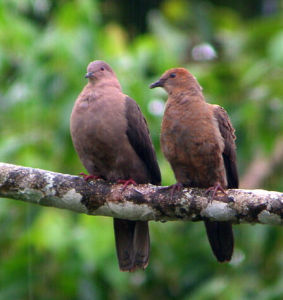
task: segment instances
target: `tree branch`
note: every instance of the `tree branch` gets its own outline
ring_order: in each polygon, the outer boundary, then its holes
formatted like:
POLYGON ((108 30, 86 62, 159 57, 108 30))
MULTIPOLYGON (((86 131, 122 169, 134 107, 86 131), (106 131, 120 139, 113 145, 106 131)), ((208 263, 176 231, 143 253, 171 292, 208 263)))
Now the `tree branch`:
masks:
POLYGON ((149 220, 162 221, 183 220, 198 221, 206 219, 221 221, 230 221, 234 223, 257 223, 277 225, 281 225, 283 217, 283 193, 260 190, 228 190, 228 201, 218 200, 211 201, 203 189, 191 188, 175 193, 172 200, 170 196, 170 190, 147 184, 148 185, 129 186, 123 193, 121 185, 108 183, 102 180, 97 180, 93 182, 86 182, 80 177, 8 164, 0 162, 0 197, 10 198, 46 206, 61 208, 80 213, 113 217, 134 220, 149 220))

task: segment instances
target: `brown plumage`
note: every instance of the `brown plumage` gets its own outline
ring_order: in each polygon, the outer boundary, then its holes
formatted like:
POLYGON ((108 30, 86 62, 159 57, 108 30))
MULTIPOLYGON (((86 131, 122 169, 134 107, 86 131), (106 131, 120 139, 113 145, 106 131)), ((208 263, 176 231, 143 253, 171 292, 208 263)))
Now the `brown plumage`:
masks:
MULTIPOLYGON (((73 143, 81 161, 89 173, 112 182, 131 179, 138 183, 147 183, 160 184, 161 179, 160 172, 146 122, 136 102, 123 93, 115 74, 108 64, 102 61, 94 61, 89 64, 86 76, 88 83, 78 97, 76 101, 72 112, 70 126, 73 143)), ((117 253, 120 270, 125 271, 133 271, 138 268, 144 269, 148 264, 150 245, 148 222, 114 219, 114 227, 117 253)))
MULTIPOLYGON (((213 188, 214 192, 222 188, 238 188, 238 178, 236 164, 236 153, 234 129, 225 110, 221 107, 217 105, 208 104, 203 97, 202 90, 195 77, 183 68, 174 68, 165 72, 157 82, 153 83, 150 87, 163 87, 167 92, 169 96, 167 101, 162 123, 161 142, 162 151, 171 165, 178 183, 188 187, 213 188)), ((230 260, 233 252, 233 235, 231 222, 217 222, 205 221, 208 238, 216 258, 221 262, 230 260)))

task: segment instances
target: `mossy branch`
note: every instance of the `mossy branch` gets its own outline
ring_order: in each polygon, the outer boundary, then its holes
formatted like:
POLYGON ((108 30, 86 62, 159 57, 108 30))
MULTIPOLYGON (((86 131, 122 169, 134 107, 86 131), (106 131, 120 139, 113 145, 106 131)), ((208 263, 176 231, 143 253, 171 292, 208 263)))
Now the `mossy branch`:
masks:
POLYGON ((277 225, 281 225, 283 217, 283 193, 263 190, 227 190, 228 198, 224 201, 220 199, 211 201, 205 190, 196 188, 186 189, 175 193, 171 200, 170 190, 161 188, 150 184, 134 186, 130 186, 122 193, 122 185, 108 183, 102 180, 87 182, 78 176, 74 176, 4 163, 0 163, 0 197, 15 199, 40 205, 66 209, 79 213, 113 217, 134 220, 140 220, 171 221, 175 220, 198 221, 206 219, 218 221, 230 221, 234 223, 257 223, 277 225))

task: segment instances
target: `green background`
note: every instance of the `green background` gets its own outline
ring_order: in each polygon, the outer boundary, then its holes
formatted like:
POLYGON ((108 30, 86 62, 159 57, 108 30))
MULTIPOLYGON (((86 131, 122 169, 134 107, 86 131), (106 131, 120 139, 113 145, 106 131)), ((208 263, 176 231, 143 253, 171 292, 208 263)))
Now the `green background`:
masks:
MULTIPOLYGON (((74 102, 86 82, 84 78, 87 64, 92 60, 101 59, 109 63, 115 71, 125 92, 138 102, 148 122, 162 172, 163 186, 174 183, 175 179, 160 150, 159 139, 162 114, 160 110, 166 99, 166 93, 160 89, 151 90, 147 87, 169 67, 185 66, 198 78, 208 102, 220 104, 228 111, 237 134, 238 164, 242 187, 259 188, 282 191, 283 107, 283 22, 282 1, 202 1, 168 0, 162 1, 20 0, 0 0, 0 161, 77 175, 84 170, 73 148, 69 132, 69 117, 74 102)), ((111 218, 91 217, 57 209, 46 208, 1 198, 0 213, 0 299, 158 299, 283 299, 283 239, 281 227, 241 225, 234 227, 236 244, 233 261, 228 264, 218 264, 211 253, 202 223, 171 222, 150 224, 152 247, 149 267, 144 271, 129 274, 119 272, 116 259, 112 223, 111 218)))

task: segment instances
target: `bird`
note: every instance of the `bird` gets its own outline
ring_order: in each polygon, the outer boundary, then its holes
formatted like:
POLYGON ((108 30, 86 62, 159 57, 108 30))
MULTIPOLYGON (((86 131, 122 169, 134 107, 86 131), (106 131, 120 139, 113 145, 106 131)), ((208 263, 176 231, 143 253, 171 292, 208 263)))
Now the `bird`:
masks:
MULTIPOLYGON (((111 182, 124 182, 124 187, 132 183, 142 184, 149 183, 160 185, 161 181, 161 175, 155 152, 150 135, 147 123, 137 103, 131 98, 123 93, 121 86, 113 70, 105 61, 96 60, 88 64, 86 76, 88 82, 76 100, 70 117, 70 129, 73 145, 82 163, 91 176, 111 182)), ((146 268, 149 260, 150 244, 148 221, 134 221, 114 218, 114 231, 119 267, 121 271, 133 271, 146 268)))
MULTIPOLYGON (((221 106, 207 103, 202 92, 202 89, 197 80, 186 68, 172 68, 163 73, 160 79, 150 85, 150 88, 163 87, 168 95, 161 127, 161 147, 162 151, 172 167, 177 183, 171 186, 173 191, 182 187, 191 187, 206 188, 209 193, 213 192, 211 202, 221 190, 224 194, 226 188, 238 188, 238 177, 236 157, 235 131, 227 113, 221 106)), ((230 222, 219 222, 206 220, 204 221, 209 242, 215 256, 219 262, 226 262, 230 261, 233 253, 234 241, 232 226, 230 222)))

